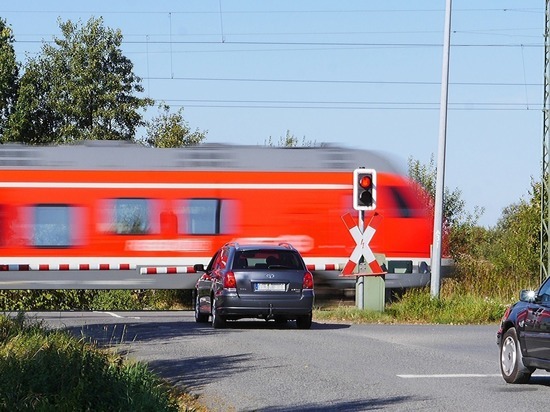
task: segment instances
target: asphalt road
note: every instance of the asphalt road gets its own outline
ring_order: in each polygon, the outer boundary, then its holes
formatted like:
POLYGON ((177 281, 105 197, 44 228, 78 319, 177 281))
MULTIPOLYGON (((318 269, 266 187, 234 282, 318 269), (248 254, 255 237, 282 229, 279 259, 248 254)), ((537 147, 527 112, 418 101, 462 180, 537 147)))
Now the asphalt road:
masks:
POLYGON ((497 326, 408 325, 355 325, 332 322, 314 322, 312 330, 297 330, 292 321, 282 328, 263 321, 240 321, 223 330, 214 330, 208 325, 196 325, 191 311, 176 312, 62 312, 28 313, 52 327, 68 329, 78 336, 86 335, 100 344, 111 345, 132 358, 147 362, 159 374, 201 396, 201 400, 214 411, 360 411, 383 410, 407 411, 414 410, 445 411, 537 411, 548 409, 550 374, 537 371, 527 385, 508 385, 500 376, 495 334, 497 326))

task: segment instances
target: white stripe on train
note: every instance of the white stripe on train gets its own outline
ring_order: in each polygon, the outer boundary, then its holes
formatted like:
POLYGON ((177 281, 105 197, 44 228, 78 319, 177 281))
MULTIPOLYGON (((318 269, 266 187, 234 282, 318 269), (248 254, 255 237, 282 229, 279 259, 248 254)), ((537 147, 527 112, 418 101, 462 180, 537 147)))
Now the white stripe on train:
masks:
POLYGON ((120 183, 98 182, 10 182, 0 181, 0 187, 13 188, 83 188, 134 189, 238 189, 261 190, 269 189, 284 190, 351 190, 352 184, 342 184, 286 183, 220 183, 120 183))
MULTIPOLYGON (((0 271, 78 271, 101 270, 133 270, 137 269, 137 265, 128 263, 114 264, 105 263, 61 264, 54 264, 44 263, 42 264, 0 264, 0 271)), ((167 274, 190 273, 196 273, 194 266, 148 266, 139 268, 140 274, 167 274)), ((307 269, 311 271, 341 271, 345 267, 345 263, 335 264, 332 263, 328 264, 308 264, 307 269)))

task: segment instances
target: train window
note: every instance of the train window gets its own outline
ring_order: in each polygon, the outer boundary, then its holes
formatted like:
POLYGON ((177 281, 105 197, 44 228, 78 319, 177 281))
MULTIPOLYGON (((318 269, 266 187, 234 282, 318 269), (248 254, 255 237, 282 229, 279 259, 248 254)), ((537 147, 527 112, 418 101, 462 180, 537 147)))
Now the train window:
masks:
POLYGON ((114 200, 114 232, 118 234, 145 234, 150 232, 150 207, 148 199, 130 198, 119 198, 114 200))
POLYGON ((178 234, 206 235, 214 235, 236 233, 240 224, 238 213, 238 202, 231 199, 197 198, 195 199, 184 199, 180 200, 176 203, 178 234))
POLYGON ((186 206, 184 209, 185 219, 182 219, 183 229, 182 227, 184 233, 205 235, 218 234, 220 233, 220 219, 221 201, 218 199, 190 199, 185 202, 186 206))
POLYGON ((32 245, 38 247, 67 247, 72 246, 71 237, 70 226, 73 209, 70 205, 60 205, 49 204, 45 205, 36 205, 34 208, 34 223, 32 237, 32 245))

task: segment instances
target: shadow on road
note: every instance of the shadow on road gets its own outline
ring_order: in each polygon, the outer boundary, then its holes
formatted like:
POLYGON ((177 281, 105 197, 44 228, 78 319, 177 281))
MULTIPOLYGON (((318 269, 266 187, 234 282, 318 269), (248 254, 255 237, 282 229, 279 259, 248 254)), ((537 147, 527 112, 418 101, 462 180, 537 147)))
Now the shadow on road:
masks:
POLYGON ((396 407, 401 404, 405 403, 409 404, 415 401, 414 397, 404 396, 393 396, 395 397, 383 398, 376 398, 360 400, 346 401, 328 404, 324 403, 309 404, 290 407, 284 407, 272 406, 253 410, 256 412, 293 412, 298 410, 302 412, 351 412, 377 410, 396 407))
MULTIPOLYGON (((77 326, 70 326, 63 328, 73 335, 103 347, 130 343, 138 341, 145 342, 157 340, 162 341, 174 338, 202 336, 206 334, 223 333, 228 331, 235 332, 253 329, 286 330, 296 330, 295 322, 291 321, 281 324, 271 321, 267 322, 263 320, 249 320, 227 321, 225 329, 213 329, 210 324, 200 324, 185 319, 181 321, 157 323, 153 321, 149 322, 133 322, 129 320, 117 323, 93 323, 77 326)), ((350 324, 338 323, 323 323, 313 322, 311 330, 332 330, 349 328, 350 324)), ((308 333, 308 330, 302 330, 301 333, 308 333)))

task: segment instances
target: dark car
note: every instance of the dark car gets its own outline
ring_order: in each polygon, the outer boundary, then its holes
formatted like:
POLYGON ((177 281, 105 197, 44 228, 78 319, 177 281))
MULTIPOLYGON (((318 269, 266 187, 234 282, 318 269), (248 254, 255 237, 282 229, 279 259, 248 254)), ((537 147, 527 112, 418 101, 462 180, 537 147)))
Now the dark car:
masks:
POLYGON ((537 369, 550 370, 550 278, 547 278, 537 291, 521 290, 520 295, 520 300, 506 310, 497 333, 497 343, 500 348, 500 368, 504 380, 509 383, 524 383, 528 382, 533 372, 537 369))
POLYGON ((282 323, 295 319, 298 329, 310 329, 312 322, 312 312, 314 300, 314 291, 313 276, 308 270, 299 252, 289 244, 271 245, 240 245, 236 243, 228 243, 217 251, 206 268, 201 264, 195 265, 195 270, 205 272, 197 282, 195 292, 195 320, 200 323, 207 323, 210 318, 214 328, 224 328, 226 321, 247 318, 258 318, 282 323))

